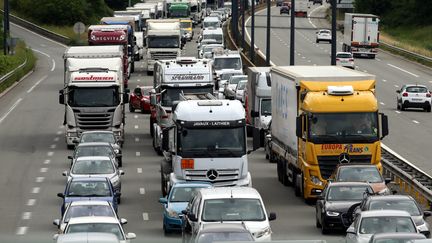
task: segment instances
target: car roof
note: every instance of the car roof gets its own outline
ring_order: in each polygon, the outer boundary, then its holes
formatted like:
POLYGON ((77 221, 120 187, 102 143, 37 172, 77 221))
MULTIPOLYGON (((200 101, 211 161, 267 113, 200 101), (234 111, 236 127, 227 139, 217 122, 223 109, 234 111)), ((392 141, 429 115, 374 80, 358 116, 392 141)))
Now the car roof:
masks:
POLYGON ((71 181, 108 181, 108 178, 104 177, 75 177, 71 178, 71 181))
POLYGON ((183 187, 203 187, 208 186, 208 188, 214 187, 212 186, 214 185, 209 182, 203 181, 202 182, 198 181, 192 181, 190 182, 180 182, 175 184, 172 188, 183 187))
POLYGON ((108 156, 81 156, 83 157, 79 157, 75 160, 77 161, 88 160, 110 160, 111 162, 111 158, 108 156))
POLYGON ((376 217, 393 216, 410 217, 411 219, 411 215, 408 212, 400 210, 372 210, 368 211, 363 211, 360 213, 362 218, 369 217, 376 217))
POLYGON ((418 84, 405 84, 404 86, 405 88, 410 87, 420 87, 427 88, 427 86, 418 84))
POLYGON ((256 189, 249 187, 217 187, 213 188, 201 189, 200 192, 203 198, 206 199, 212 199, 231 198, 254 198, 261 199, 261 197, 259 193, 256 189))
POLYGON ((242 78, 246 78, 249 76, 245 75, 234 75, 230 77, 230 79, 242 77, 242 78))
POLYGON ((79 201, 74 201, 70 203, 70 206, 82 206, 95 205, 108 206, 110 205, 108 201, 104 201, 100 200, 101 201, 95 200, 81 200, 79 201))
POLYGON ((119 241, 116 235, 110 233, 106 233, 84 232, 79 232, 81 233, 76 233, 60 234, 57 239, 56 243, 84 243, 82 242, 91 243, 112 243, 119 242, 119 241))
POLYGON ((200 233, 221 232, 249 232, 246 228, 243 223, 233 223, 220 222, 216 223, 211 223, 205 224, 203 225, 201 231, 200 229, 200 233))
POLYGON ((329 184, 329 187, 340 186, 370 186, 370 184, 365 182, 333 182, 329 184))
POLYGON ((407 195, 384 195, 386 196, 381 195, 377 195, 375 196, 371 196, 367 199, 369 200, 380 201, 386 201, 393 200, 391 201, 406 200, 410 200, 414 201, 414 200, 411 196, 407 195))
POLYGON ((86 216, 84 217, 74 217, 70 219, 68 224, 72 225, 72 224, 91 223, 106 223, 119 224, 119 223, 118 219, 113 217, 99 216, 86 216))
POLYGON ((424 235, 420 233, 402 232, 392 232, 390 233, 378 233, 373 235, 374 239, 386 239, 390 238, 391 239, 400 238, 419 239, 424 239, 426 238, 425 235, 424 235))
POLYGON ((79 142, 78 147, 85 146, 108 146, 112 147, 110 143, 106 142, 83 142, 85 143, 80 143, 79 142))
POLYGON ((336 55, 341 54, 347 54, 352 55, 352 53, 348 52, 337 52, 336 55))
POLYGON ((100 130, 97 130, 93 131, 88 131, 82 132, 82 134, 80 135, 86 134, 99 133, 114 134, 112 131, 100 130))

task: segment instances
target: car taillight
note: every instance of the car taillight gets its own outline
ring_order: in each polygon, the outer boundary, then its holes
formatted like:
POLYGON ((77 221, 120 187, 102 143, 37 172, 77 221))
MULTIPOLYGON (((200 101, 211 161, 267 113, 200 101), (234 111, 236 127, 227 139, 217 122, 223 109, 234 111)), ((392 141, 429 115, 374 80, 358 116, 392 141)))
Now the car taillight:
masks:
POLYGON ((181 162, 181 169, 194 169, 194 159, 182 159, 181 162))
POLYGON ((336 61, 340 61, 340 59, 338 58, 336 58, 336 61))
POLYGON ((408 93, 405 92, 401 95, 404 97, 408 97, 408 93))

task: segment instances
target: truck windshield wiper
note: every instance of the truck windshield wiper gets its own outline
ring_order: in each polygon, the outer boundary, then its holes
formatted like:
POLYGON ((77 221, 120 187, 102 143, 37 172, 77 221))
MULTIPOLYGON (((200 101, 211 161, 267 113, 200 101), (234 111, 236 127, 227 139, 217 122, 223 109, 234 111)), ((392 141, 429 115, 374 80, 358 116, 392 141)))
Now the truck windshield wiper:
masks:
POLYGON ((315 140, 329 142, 339 142, 341 140, 341 136, 335 135, 313 135, 313 139, 315 140))

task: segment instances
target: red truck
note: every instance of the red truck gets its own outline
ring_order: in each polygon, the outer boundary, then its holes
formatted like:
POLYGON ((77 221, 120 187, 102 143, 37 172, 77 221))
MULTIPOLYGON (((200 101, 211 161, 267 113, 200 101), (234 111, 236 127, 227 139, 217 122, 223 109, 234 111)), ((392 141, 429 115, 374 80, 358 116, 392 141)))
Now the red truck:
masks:
POLYGON ((128 25, 91 25, 88 29, 88 41, 89 45, 122 45, 124 50, 123 61, 124 85, 126 89, 128 86, 128 79, 130 76, 131 72, 133 72, 131 63, 133 61, 129 52, 127 34, 128 36, 128 25))

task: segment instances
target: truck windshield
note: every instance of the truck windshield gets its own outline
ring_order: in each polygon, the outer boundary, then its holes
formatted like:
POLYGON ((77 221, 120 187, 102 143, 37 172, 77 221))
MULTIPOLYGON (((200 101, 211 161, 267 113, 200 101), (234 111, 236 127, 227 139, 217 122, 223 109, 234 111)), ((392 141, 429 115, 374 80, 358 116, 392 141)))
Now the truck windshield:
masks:
POLYGON ((236 57, 232 58, 215 58, 214 61, 214 66, 215 70, 228 69, 234 69, 239 70, 242 68, 241 65, 241 61, 239 57, 236 57))
POLYGON ((240 157, 246 154, 245 134, 244 127, 214 128, 208 127, 210 128, 184 128, 177 137, 178 139, 178 148, 179 154, 184 157, 206 158, 211 157, 240 157))
POLYGON ((358 113, 315 113, 308 116, 309 134, 309 141, 319 144, 326 143, 369 143, 378 141, 378 128, 377 113, 371 112, 360 112, 358 113))
POLYGON ((119 92, 118 87, 71 87, 68 94, 68 104, 72 107, 112 107, 120 105, 120 96, 119 92))
POLYGON ((261 102, 261 115, 265 116, 270 115, 271 115, 271 99, 262 99, 261 102))
POLYGON ((170 87, 165 89, 165 92, 162 93, 161 101, 161 105, 164 106, 172 106, 172 105, 174 101, 178 101, 180 98, 180 93, 183 92, 184 94, 199 93, 209 93, 213 94, 213 86, 208 86, 206 87, 197 87, 199 88, 193 87, 174 87, 176 88, 170 87))
POLYGON ((215 41, 219 44, 222 44, 223 42, 223 35, 217 34, 206 34, 204 35, 203 36, 203 40, 210 39, 217 40, 215 41))
POLYGON ((219 22, 203 22, 203 28, 209 28, 213 27, 216 28, 220 28, 220 26, 219 22))
POLYGON ((189 11, 186 9, 174 9, 170 11, 170 17, 173 18, 178 18, 189 17, 189 11))
POLYGON ((149 36, 148 39, 148 48, 179 48, 179 36, 149 36))

